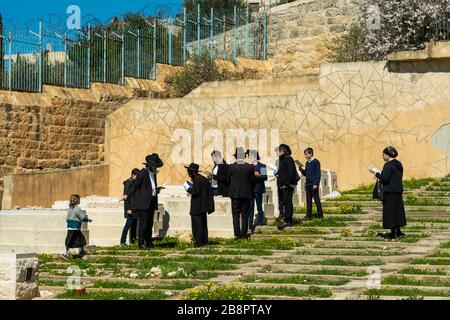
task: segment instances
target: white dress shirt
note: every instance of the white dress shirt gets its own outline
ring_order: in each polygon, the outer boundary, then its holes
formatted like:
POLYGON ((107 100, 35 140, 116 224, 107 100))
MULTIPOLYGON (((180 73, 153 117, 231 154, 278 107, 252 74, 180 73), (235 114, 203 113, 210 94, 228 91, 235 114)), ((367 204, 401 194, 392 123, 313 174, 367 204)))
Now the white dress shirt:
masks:
POLYGON ((149 170, 147 171, 149 171, 149 175, 152 189, 152 197, 156 197, 157 194, 155 180, 155 173, 149 170))

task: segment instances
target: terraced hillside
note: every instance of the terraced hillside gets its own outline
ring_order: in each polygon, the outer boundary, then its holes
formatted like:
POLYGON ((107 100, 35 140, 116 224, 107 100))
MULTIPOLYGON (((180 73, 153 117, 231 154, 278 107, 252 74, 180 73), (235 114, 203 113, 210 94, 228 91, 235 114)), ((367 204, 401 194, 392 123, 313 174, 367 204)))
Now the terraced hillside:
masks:
MULTIPOLYGON (((41 255, 40 278, 40 291, 49 293, 49 297, 69 299, 450 299, 450 175, 442 179, 426 179, 405 181, 405 202, 407 210, 408 226, 403 229, 407 237, 391 242, 376 235, 381 231, 381 203, 371 200, 372 186, 366 186, 344 193, 342 198, 324 203, 326 218, 307 222, 283 231, 278 231, 275 225, 259 228, 251 240, 213 240, 211 246, 194 249, 191 245, 180 243, 174 238, 167 238, 156 242, 154 250, 147 252, 138 251, 136 247, 98 248, 83 260, 62 261, 50 256, 41 255), (80 267, 82 278, 82 290, 67 290, 66 285, 69 264, 80 267)), ((298 208, 296 214, 297 220, 304 215, 304 208, 298 208)))

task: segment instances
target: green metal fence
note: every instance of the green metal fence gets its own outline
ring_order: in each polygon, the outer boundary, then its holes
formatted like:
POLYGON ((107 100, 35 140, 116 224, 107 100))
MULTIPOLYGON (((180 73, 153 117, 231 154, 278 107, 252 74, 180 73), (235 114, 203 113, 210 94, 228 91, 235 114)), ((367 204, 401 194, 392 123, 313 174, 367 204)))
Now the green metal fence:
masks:
POLYGON ((233 15, 225 15, 213 10, 207 15, 202 13, 199 6, 197 14, 189 15, 185 9, 174 18, 148 17, 141 15, 129 15, 120 20, 116 19, 107 25, 98 24, 94 25, 87 24, 81 30, 67 31, 64 27, 40 21, 35 28, 12 28, 0 23, 0 88, 17 91, 40 92, 43 84, 79 88, 89 88, 92 82, 100 82, 124 85, 126 76, 144 79, 156 79, 156 63, 182 66, 194 54, 207 50, 217 58, 235 61, 239 55, 262 60, 267 58, 266 38, 267 28, 267 12, 263 9, 256 11, 234 9, 233 15))

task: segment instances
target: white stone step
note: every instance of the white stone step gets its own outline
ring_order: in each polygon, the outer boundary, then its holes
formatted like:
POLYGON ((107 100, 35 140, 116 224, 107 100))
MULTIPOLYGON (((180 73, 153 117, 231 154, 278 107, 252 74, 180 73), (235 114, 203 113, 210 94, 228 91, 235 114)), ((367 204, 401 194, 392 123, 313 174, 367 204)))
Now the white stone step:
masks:
MULTIPOLYGON (((56 245, 61 243, 64 244, 67 233, 67 229, 51 230, 53 229, 33 229, 28 226, 28 228, 21 229, 7 230, 1 230, 0 235, 0 244, 8 243, 22 245, 36 244, 43 245, 56 245)), ((83 233, 89 242, 89 230, 83 230, 83 233)))

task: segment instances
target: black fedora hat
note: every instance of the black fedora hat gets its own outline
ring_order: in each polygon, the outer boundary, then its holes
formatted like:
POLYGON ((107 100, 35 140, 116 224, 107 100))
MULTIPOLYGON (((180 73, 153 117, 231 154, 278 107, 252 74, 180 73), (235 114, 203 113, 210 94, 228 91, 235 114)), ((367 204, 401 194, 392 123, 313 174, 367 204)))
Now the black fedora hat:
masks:
POLYGON ((235 153, 232 155, 236 158, 238 158, 238 155, 241 156, 242 160, 245 156, 245 153, 244 148, 240 147, 239 147, 237 149, 236 147, 235 153))
POLYGON ((160 159, 158 154, 154 153, 155 154, 148 155, 145 159, 146 163, 143 163, 146 165, 158 168, 162 167, 164 164, 162 160, 160 159))
POLYGON ((185 166, 185 167, 188 171, 196 173, 200 172, 199 169, 199 165, 194 163, 192 163, 188 166, 185 166))

